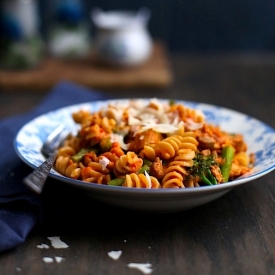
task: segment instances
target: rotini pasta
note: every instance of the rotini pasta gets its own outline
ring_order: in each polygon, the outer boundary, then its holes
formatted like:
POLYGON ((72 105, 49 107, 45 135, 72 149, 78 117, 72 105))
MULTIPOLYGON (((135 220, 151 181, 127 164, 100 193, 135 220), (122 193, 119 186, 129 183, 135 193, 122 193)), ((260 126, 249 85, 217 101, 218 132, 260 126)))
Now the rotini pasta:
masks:
POLYGON ((148 175, 132 173, 131 174, 127 174, 125 180, 123 184, 123 186, 127 187, 146 188, 160 188, 160 184, 158 180, 154 177, 148 175))
POLYGON ((165 188, 184 188, 185 186, 184 181, 187 174, 188 176, 188 172, 187 168, 193 166, 193 158, 195 157, 195 153, 196 152, 191 149, 179 149, 178 152, 177 156, 169 163, 165 171, 166 175, 163 178, 162 183, 162 187, 165 188))
POLYGON ((157 143, 156 144, 154 148, 157 156, 158 156, 166 160, 170 159, 176 155, 177 151, 182 143, 182 137, 178 135, 174 135, 166 138, 157 143))
POLYGON ((127 152, 127 154, 125 155, 120 156, 115 162, 114 172, 116 176, 126 175, 126 174, 130 173, 134 173, 138 172, 141 168, 143 163, 143 160, 137 156, 134 152, 127 152))
POLYGON ((59 149, 55 165, 55 169, 64 176, 91 183, 120 186, 130 188, 192 188, 207 185, 221 184, 234 179, 247 173, 253 168, 253 155, 247 153, 247 145, 242 135, 229 133, 223 130, 218 126, 207 123, 202 112, 174 102, 166 102, 152 99, 146 104, 132 99, 126 104, 110 104, 92 113, 86 110, 80 110, 72 114, 73 121, 81 126, 75 136, 70 135, 59 149))
POLYGON ((81 170, 78 165, 78 163, 74 162, 69 158, 71 157, 62 156, 58 156, 60 157, 57 157, 55 164, 56 169, 62 174, 66 176, 74 179, 78 179, 80 174, 81 170))
POLYGON ((143 149, 140 151, 139 156, 143 159, 147 159, 151 161, 154 161, 156 158, 156 153, 155 149, 151 146, 145 145, 143 149))

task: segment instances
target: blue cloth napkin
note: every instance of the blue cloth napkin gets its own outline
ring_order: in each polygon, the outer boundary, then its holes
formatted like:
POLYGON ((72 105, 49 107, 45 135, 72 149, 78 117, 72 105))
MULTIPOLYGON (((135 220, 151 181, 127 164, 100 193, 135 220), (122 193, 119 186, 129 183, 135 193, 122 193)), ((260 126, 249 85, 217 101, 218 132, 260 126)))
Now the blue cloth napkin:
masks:
MULTIPOLYGON (((109 96, 100 92, 91 90, 69 82, 61 82, 52 90, 36 108, 25 114, 17 115, 4 119, 0 120, 0 213, 0 252, 8 250, 17 246, 25 241, 27 236, 36 225, 43 222, 47 217, 44 212, 49 213, 50 204, 45 198, 47 196, 38 196, 25 187, 21 180, 33 170, 21 161, 15 152, 13 143, 17 133, 24 124, 37 116, 49 111, 62 107, 70 105, 89 101, 107 99, 109 96)), ((56 207, 58 203, 54 204, 55 212, 48 214, 48 216, 55 215, 55 219, 58 219, 58 215, 63 215, 56 207)))

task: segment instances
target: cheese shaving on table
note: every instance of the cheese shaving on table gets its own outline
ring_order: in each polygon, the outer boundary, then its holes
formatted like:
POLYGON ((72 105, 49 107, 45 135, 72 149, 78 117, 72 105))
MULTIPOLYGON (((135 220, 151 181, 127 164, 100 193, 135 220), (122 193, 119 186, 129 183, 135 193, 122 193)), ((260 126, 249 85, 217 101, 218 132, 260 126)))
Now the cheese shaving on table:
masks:
POLYGON ((112 251, 108 252, 108 256, 114 260, 118 260, 120 257, 122 253, 122 251, 120 250, 116 250, 118 251, 112 251))
POLYGON ((47 237, 51 242, 51 244, 54 248, 59 249, 67 248, 69 247, 65 242, 61 241, 60 237, 56 236, 54 237, 47 237))
POLYGON ((153 272, 152 267, 153 266, 149 263, 129 263, 128 266, 129 268, 133 268, 137 269, 145 274, 151 274, 153 272))

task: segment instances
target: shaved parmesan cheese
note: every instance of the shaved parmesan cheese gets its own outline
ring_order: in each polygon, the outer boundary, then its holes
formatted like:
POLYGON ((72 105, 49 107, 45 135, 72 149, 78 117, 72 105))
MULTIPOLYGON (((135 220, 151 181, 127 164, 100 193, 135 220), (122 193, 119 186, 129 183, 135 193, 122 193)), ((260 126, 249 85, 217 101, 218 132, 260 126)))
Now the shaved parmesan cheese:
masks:
POLYGON ((58 263, 63 262, 61 261, 66 260, 64 258, 59 256, 55 256, 55 261, 58 263))
POLYGON ((103 115, 108 117, 109 118, 113 118, 117 123, 121 122, 123 113, 123 109, 124 107, 122 108, 118 106, 117 107, 113 106, 108 106, 107 108, 103 108, 102 113, 103 111, 103 115))
POLYGON ((49 245, 45 244, 42 243, 41 245, 37 245, 37 248, 44 249, 49 249, 49 245))
POLYGON ((51 245, 55 248, 58 249, 67 248, 69 247, 65 242, 61 241, 60 237, 49 237, 47 238, 51 241, 51 245))
POLYGON ((43 257, 43 261, 46 263, 53 263, 54 261, 54 259, 50 257, 43 257))
POLYGON ((204 113, 200 110, 195 109, 195 114, 196 112, 197 117, 201 117, 204 121, 205 117, 204 113))
POLYGON ((117 142, 119 143, 120 147, 124 150, 128 150, 128 146, 125 142, 124 144, 124 137, 122 135, 118 135, 113 133, 110 136, 110 138, 112 143, 117 142))
POLYGON ((148 183, 148 187, 149 189, 152 188, 152 184, 151 179, 147 171, 145 169, 145 175, 147 179, 148 183))
POLYGON ((162 103, 156 98, 152 98, 150 101, 150 103, 151 103, 158 108, 156 109, 160 111, 160 112, 164 112, 168 107, 168 104, 162 103))
POLYGON ((118 260, 122 253, 122 251, 120 250, 116 251, 112 251, 108 252, 108 256, 113 259, 116 260, 118 260))
POLYGON ((194 122, 192 119, 188 119, 186 123, 185 124, 186 128, 188 128, 188 129, 193 131, 198 129, 203 128, 201 127, 205 124, 203 122, 201 123, 194 122))
POLYGON ((135 109, 142 109, 143 105, 144 107, 144 102, 141 100, 130 100, 129 105, 131 107, 135 109))
POLYGON ((147 107, 142 110, 140 110, 140 115, 139 115, 140 117, 144 116, 148 116, 155 117, 161 115, 159 114, 164 114, 158 110, 157 110, 153 108, 147 107))
POLYGON ((101 158, 100 156, 99 163, 102 167, 102 170, 105 170, 107 166, 110 162, 110 160, 104 156, 102 156, 101 158))
POLYGON ((179 128, 173 125, 167 124, 146 124, 140 128, 139 132, 143 132, 148 130, 151 129, 152 129, 160 133, 172 133, 178 130, 179 128))
POLYGON ((50 257, 43 257, 43 261, 46 263, 53 263, 54 261, 54 260, 58 263, 63 262, 61 261, 65 260, 64 258, 59 256, 55 256, 54 258, 50 257))
POLYGON ((142 123, 140 119, 138 119, 131 115, 129 115, 128 122, 129 125, 141 125, 142 123))
POLYGON ((129 268, 133 268, 137 269, 145 274, 151 274, 153 270, 152 269, 151 267, 153 266, 149 263, 129 263, 128 266, 129 268))

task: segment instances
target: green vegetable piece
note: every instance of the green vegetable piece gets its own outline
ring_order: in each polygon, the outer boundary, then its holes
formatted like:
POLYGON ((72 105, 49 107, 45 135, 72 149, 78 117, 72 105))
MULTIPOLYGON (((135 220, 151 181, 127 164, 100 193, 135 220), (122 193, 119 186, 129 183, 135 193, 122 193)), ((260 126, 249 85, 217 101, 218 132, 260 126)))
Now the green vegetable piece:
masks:
POLYGON ((212 184, 215 185, 217 184, 217 180, 212 173, 210 169, 208 169, 207 172, 208 177, 212 184))
POLYGON ((108 138, 103 138, 100 143, 100 148, 102 151, 103 152, 111 151, 110 150, 112 146, 112 143, 110 139, 108 138))
POLYGON ((107 183, 108 185, 115 186, 122 186, 123 182, 124 184, 125 178, 116 178, 112 180, 107 183))
POLYGON ((169 105, 174 105, 176 103, 174 99, 170 99, 169 101, 169 105))
POLYGON ((235 150, 233 146, 229 145, 227 146, 225 146, 222 151, 222 157, 224 161, 224 162, 221 167, 221 171, 224 182, 228 182, 231 168, 232 166, 233 159, 235 154, 235 150))
POLYGON ((70 158, 75 162, 80 162, 86 153, 90 152, 92 150, 90 149, 84 148, 82 149, 77 153, 70 158))
POLYGON ((143 164, 148 166, 149 168, 152 163, 152 162, 147 159, 144 159, 143 162, 143 164))
POLYGON ((138 174, 145 174, 145 171, 149 173, 150 169, 151 168, 147 165, 143 165, 139 171, 138 170, 138 174))
POLYGON ((206 156, 202 154, 198 153, 193 160, 193 165, 190 169, 190 173, 194 176, 199 176, 202 181, 207 185, 212 185, 217 184, 217 180, 216 179, 213 175, 210 168, 211 168, 211 166, 217 165, 217 163, 212 155, 206 156))
POLYGON ((207 185, 212 185, 212 182, 204 175, 206 174, 201 174, 200 177, 203 182, 207 185))

